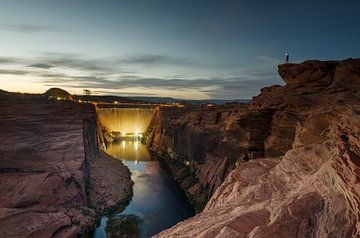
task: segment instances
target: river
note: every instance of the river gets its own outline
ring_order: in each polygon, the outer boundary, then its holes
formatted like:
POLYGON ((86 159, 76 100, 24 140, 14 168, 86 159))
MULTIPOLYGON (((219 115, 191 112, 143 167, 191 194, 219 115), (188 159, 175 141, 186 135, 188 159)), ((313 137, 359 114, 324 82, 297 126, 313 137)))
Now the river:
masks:
MULTIPOLYGON (((149 237, 176 224, 181 221, 194 215, 194 212, 180 188, 172 178, 165 165, 160 161, 154 158, 148 150, 146 146, 137 141, 129 141, 123 140, 110 144, 107 149, 107 153, 120 160, 129 168, 132 174, 131 178, 134 182, 133 191, 133 197, 129 204, 121 214, 134 214, 141 218, 140 229, 141 237, 149 237)), ((104 230, 107 219, 105 215, 101 220, 101 224, 96 230, 93 237, 98 238, 107 237, 104 230)))

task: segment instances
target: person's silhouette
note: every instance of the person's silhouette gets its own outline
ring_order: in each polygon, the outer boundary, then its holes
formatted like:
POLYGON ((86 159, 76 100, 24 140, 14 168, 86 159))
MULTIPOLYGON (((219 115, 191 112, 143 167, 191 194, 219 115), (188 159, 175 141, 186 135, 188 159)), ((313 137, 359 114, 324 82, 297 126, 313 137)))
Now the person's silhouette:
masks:
POLYGON ((285 58, 287 64, 288 62, 289 64, 289 54, 287 53, 285 54, 286 60, 285 58))

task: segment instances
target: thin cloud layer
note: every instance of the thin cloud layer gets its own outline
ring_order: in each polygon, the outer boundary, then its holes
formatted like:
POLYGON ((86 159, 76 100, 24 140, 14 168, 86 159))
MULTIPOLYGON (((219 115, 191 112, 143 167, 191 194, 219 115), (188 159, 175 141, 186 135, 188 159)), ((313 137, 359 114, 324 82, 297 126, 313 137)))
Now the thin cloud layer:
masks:
POLYGON ((41 25, 27 24, 16 24, 0 23, 0 31, 9 31, 21 33, 35 33, 50 32, 61 31, 65 31, 67 30, 54 26, 41 25))
POLYGON ((166 56, 154 55, 141 55, 126 57, 115 57, 109 58, 87 59, 78 55, 66 54, 47 53, 41 55, 33 60, 25 59, 0 58, 0 62, 17 65, 26 64, 15 69, 4 69, 0 70, 0 74, 33 76, 36 82, 51 87, 59 87, 72 88, 78 91, 84 88, 88 88, 93 90, 102 94, 115 94, 120 95, 125 93, 128 95, 136 95, 133 90, 139 89, 139 95, 148 95, 157 96, 152 91, 158 92, 162 90, 165 92, 178 91, 184 92, 186 98, 186 91, 197 91, 211 98, 227 99, 236 98, 251 98, 251 96, 256 95, 261 87, 282 83, 274 72, 267 70, 251 72, 235 75, 234 74, 221 76, 215 75, 210 75, 202 77, 196 77, 191 72, 199 67, 203 67, 194 60, 166 56), (180 65, 185 67, 182 73, 158 77, 143 77, 147 73, 142 71, 142 65, 153 66, 156 68, 160 65, 180 65))
POLYGON ((11 75, 26 75, 30 73, 28 71, 18 70, 12 70, 4 69, 0 69, 0 74, 11 75))
POLYGON ((90 76, 75 77, 66 76, 61 80, 57 77, 47 79, 44 83, 53 86, 62 86, 57 82, 61 81, 64 82, 63 86, 69 86, 75 88, 101 89, 108 94, 113 90, 122 90, 130 88, 146 88, 151 92, 152 89, 176 90, 187 90, 194 89, 205 93, 212 98, 225 98, 224 94, 228 96, 227 98, 251 98, 251 96, 256 95, 262 86, 277 84, 282 83, 276 78, 249 79, 235 78, 207 79, 171 79, 149 78, 128 79, 108 80, 106 78, 90 76))
POLYGON ((281 63, 281 60, 271 57, 263 55, 262 56, 258 56, 254 58, 260 61, 263 61, 273 63, 271 64, 277 65, 281 63))
POLYGON ((155 65, 167 65, 186 66, 190 66, 192 67, 197 66, 201 66, 200 62, 191 59, 185 58, 180 58, 162 55, 139 55, 135 56, 132 56, 125 58, 119 60, 119 63, 128 64, 155 65))
POLYGON ((0 57, 0 64, 12 64, 19 63, 19 59, 14 58, 10 57, 0 57))
POLYGON ((56 67, 50 64, 44 63, 34 63, 36 64, 32 64, 27 67, 39 68, 44 69, 49 69, 54 67, 56 67))

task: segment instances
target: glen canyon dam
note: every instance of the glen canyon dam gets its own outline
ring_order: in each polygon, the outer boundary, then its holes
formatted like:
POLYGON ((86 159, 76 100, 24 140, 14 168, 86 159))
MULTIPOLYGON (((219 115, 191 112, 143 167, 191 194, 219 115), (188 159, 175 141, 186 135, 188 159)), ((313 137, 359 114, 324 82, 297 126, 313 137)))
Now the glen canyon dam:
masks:
POLYGON ((358 0, 333 1, 321 0, 286 1, 210 0, 184 1, 147 0, 70 1, 26 0, 2 0, 0 11, 0 238, 315 238, 360 238, 360 28, 358 0))

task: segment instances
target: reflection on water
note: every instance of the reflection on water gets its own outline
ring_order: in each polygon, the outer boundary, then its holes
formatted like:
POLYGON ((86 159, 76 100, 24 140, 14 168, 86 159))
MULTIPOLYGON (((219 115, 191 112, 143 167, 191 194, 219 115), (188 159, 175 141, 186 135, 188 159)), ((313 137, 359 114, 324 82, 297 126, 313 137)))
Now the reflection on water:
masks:
POLYGON ((146 146, 142 144, 138 141, 128 141, 124 140, 122 141, 118 141, 109 145, 106 151, 109 154, 118 159, 122 160, 123 163, 133 172, 133 171, 144 170, 144 167, 146 163, 139 163, 139 161, 144 162, 149 161, 147 162, 151 161, 151 156, 146 146))
MULTIPOLYGON (((193 210, 181 192, 177 184, 172 179, 160 161, 153 160, 145 145, 139 142, 129 141, 119 141, 109 145, 107 152, 116 158, 121 159, 126 166, 128 166, 132 173, 132 179, 135 183, 133 188, 134 194, 130 203, 121 214, 135 214, 143 220, 140 226, 142 237, 148 237, 174 225, 178 222, 187 218, 193 215, 193 210)), ((103 237, 99 235, 95 238, 103 237)))

